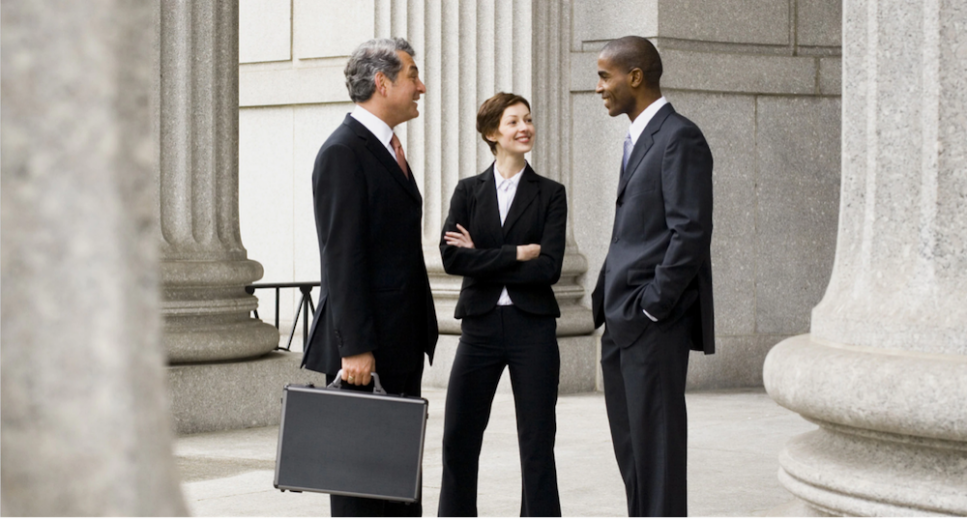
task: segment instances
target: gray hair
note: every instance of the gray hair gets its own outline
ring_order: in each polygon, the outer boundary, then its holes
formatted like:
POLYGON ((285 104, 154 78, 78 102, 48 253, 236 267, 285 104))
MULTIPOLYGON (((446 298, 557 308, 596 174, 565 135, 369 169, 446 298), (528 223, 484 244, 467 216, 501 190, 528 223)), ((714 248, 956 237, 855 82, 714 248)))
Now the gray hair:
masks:
POLYGON ((375 91, 375 76, 380 71, 394 83, 402 67, 402 62, 395 51, 402 51, 407 53, 411 56, 415 56, 415 52, 411 45, 403 38, 392 38, 390 39, 372 39, 361 44, 352 54, 345 68, 346 85, 351 99, 354 103, 364 102, 370 99, 375 91))

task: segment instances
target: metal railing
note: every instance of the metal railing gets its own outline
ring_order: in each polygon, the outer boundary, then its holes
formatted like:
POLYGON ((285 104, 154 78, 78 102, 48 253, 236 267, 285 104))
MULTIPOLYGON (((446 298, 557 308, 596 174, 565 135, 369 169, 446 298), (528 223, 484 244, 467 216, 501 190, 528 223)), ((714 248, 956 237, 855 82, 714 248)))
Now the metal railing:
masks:
MULTIPOLYGON (((256 289, 275 289, 275 316, 274 325, 278 330, 280 326, 280 289, 287 289, 298 288, 301 293, 301 298, 295 313, 287 344, 284 348, 280 345, 275 350, 291 351, 291 346, 301 313, 303 320, 303 352, 307 346, 310 315, 315 313, 315 307, 311 295, 312 288, 320 286, 320 282, 294 282, 290 283, 263 283, 248 285, 245 289, 248 294, 254 294, 256 289)), ((257 308, 253 312, 255 319, 260 319, 257 308)))

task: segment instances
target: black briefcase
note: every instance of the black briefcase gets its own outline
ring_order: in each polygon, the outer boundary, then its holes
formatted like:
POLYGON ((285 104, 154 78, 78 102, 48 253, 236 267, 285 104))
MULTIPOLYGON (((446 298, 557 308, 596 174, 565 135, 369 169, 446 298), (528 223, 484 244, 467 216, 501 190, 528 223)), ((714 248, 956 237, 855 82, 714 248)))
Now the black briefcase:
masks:
POLYGON ((374 393, 340 389, 341 373, 329 387, 319 388, 308 385, 286 385, 284 390, 274 486, 280 490, 321 492, 337 495, 384 499, 403 502, 414 502, 420 497, 420 477, 428 406, 427 399, 387 395, 374 374, 374 393))

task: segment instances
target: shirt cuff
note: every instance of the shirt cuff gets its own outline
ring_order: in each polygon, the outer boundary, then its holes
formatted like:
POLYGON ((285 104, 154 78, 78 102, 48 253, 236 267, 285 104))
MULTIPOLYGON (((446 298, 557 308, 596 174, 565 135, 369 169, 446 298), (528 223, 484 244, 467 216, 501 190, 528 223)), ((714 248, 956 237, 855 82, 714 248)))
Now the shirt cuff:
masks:
POLYGON ((646 310, 642 309, 642 312, 650 319, 654 322, 657 322, 658 320, 647 312, 646 310))

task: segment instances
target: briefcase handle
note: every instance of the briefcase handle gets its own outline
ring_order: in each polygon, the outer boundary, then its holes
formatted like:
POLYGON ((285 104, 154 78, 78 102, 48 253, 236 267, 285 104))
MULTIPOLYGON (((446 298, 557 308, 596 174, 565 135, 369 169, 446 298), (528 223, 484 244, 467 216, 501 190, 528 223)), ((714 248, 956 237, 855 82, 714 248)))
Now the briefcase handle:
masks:
MULTIPOLYGON (((386 395, 387 393, 383 388, 380 383, 379 376, 374 372, 371 373, 374 383, 373 393, 375 394, 386 395)), ((339 370, 336 375, 332 383, 327 386, 327 388, 336 389, 342 389, 342 370, 339 370)))

